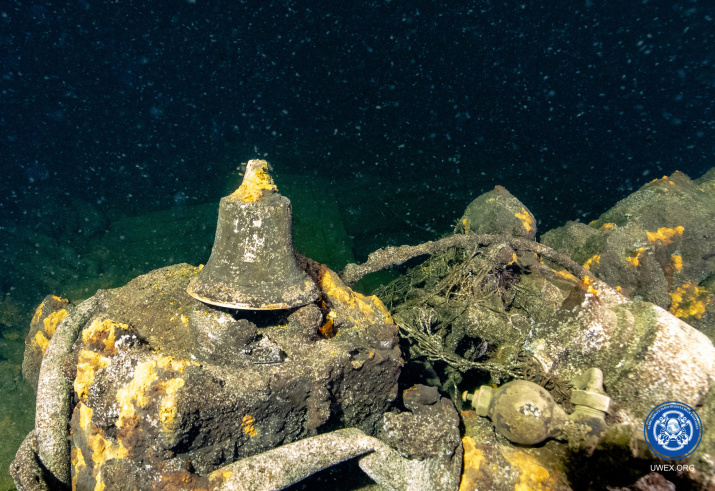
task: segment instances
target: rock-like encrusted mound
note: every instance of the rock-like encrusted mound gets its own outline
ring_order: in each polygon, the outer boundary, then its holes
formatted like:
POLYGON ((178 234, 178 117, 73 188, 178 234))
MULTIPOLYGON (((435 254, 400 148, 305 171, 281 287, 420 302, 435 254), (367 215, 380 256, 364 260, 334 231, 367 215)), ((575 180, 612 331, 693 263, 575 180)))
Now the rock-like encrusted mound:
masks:
POLYGON ((618 203, 589 225, 572 222, 544 234, 541 239, 543 243, 569 256, 591 270, 596 277, 621 290, 629 297, 651 302, 667 310, 713 338, 715 332, 715 168, 695 181, 680 172, 654 180, 618 203))
MULTIPOLYGON (((385 307, 374 297, 365 297, 347 288, 334 273, 325 267, 312 271, 321 290, 321 302, 293 310, 265 313, 212 308, 186 295, 186 285, 199 269, 185 264, 154 270, 117 289, 99 291, 62 370, 72 385, 71 448, 71 480, 76 489, 150 489, 173 482, 188 482, 235 461, 293 441, 337 428, 355 427, 374 434, 386 409, 397 396, 397 381, 403 361, 397 343, 397 329, 385 307)), ((49 297, 38 310, 28 344, 25 374, 37 383, 38 365, 55 319, 62 317, 64 302, 49 297)), ((47 403, 39 392, 38 404, 47 403)))

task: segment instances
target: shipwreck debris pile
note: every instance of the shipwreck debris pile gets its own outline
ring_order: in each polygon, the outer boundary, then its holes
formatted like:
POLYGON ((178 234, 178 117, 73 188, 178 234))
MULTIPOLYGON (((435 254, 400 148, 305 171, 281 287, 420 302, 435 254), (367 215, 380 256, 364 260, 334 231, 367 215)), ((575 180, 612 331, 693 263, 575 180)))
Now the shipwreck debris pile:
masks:
POLYGON ((679 173, 650 183, 589 225, 571 222, 536 241, 536 220, 526 207, 501 186, 477 198, 464 212, 451 234, 433 242, 376 250, 364 264, 350 264, 339 274, 292 251, 290 201, 279 195, 263 161, 250 161, 242 187, 221 201, 218 228, 211 257, 204 269, 184 264, 158 269, 113 290, 101 290, 78 306, 49 295, 38 308, 27 339, 23 374, 37 390, 37 423, 19 450, 12 471, 19 489, 40 489, 39 485, 90 488, 242 489, 281 489, 332 465, 357 457, 360 469, 386 489, 443 490, 537 488, 562 489, 680 481, 705 487, 713 482, 715 349, 713 343, 715 255, 712 251, 715 169, 694 182, 679 173), (650 473, 648 465, 657 460, 643 440, 643 422, 653 406, 672 399, 698 408, 705 432, 702 443, 679 475, 650 473), (427 259, 368 297, 349 288, 366 274, 426 255, 427 259))

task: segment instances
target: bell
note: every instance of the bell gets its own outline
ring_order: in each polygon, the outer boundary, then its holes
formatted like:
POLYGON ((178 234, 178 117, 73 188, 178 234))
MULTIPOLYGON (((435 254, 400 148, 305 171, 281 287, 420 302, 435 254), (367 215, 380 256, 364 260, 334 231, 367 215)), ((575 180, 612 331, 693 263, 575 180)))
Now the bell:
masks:
POLYGON ((187 290, 189 295, 208 304, 236 309, 266 310, 291 308, 305 305, 317 299, 318 291, 315 284, 297 264, 292 243, 292 214, 290 200, 280 195, 268 172, 268 163, 263 160, 252 160, 248 162, 242 185, 233 193, 221 199, 215 240, 209 261, 189 283, 187 290))

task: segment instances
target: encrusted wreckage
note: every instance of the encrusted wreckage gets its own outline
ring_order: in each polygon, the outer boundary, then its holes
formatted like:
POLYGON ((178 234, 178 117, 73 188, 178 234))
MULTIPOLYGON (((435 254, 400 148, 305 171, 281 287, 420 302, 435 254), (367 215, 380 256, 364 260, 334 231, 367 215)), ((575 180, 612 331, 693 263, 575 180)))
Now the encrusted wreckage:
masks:
POLYGON ((404 412, 394 421, 385 414, 398 396, 398 379, 403 362, 398 344, 398 329, 381 301, 352 291, 332 270, 304 258, 297 258, 292 248, 290 201, 279 195, 263 161, 250 161, 242 187, 221 201, 218 229, 210 260, 204 268, 181 264, 152 271, 115 290, 102 290, 76 307, 52 295, 38 307, 27 343, 24 374, 37 389, 36 426, 21 448, 11 470, 19 489, 66 487, 84 489, 279 489, 346 459, 373 452, 359 463, 372 478, 398 489, 418 477, 422 483, 444 482, 445 489, 457 486, 462 463, 457 413, 450 401, 438 397, 418 406, 423 413, 404 412), (387 444, 409 447, 416 420, 433 411, 436 418, 420 423, 422 430, 434 427, 436 448, 417 460, 405 457, 387 444))
POLYGON ((39 306, 28 335, 23 374, 37 389, 36 425, 19 450, 11 471, 19 489, 43 489, 63 486, 78 489, 282 489, 325 468, 357 457, 360 468, 384 488, 393 490, 570 489, 585 486, 636 486, 674 481, 705 486, 713 484, 713 395, 715 349, 709 337, 713 331, 713 258, 700 238, 713 233, 715 170, 695 182, 678 173, 645 186, 589 226, 572 223, 544 235, 544 243, 535 242, 537 222, 525 206, 500 187, 475 199, 449 236, 416 246, 390 247, 373 252, 364 264, 350 264, 339 274, 292 251, 290 201, 279 195, 263 161, 250 161, 242 187, 221 201, 215 245, 204 269, 182 264, 152 271, 115 290, 101 290, 78 306, 51 295, 39 306), (707 435, 680 475, 650 474, 646 465, 656 460, 643 441, 643 420, 655 404, 674 399, 699 408, 707 435), (404 263, 423 254, 431 257, 366 297, 349 286, 371 272, 404 263))
MULTIPOLYGON (((432 383, 440 386, 460 406, 460 391, 478 389, 480 384, 499 385, 514 379, 528 381, 547 390, 551 398, 573 418, 582 402, 578 378, 591 367, 600 369, 609 402, 604 420, 607 426, 593 447, 560 430, 562 419, 552 429, 566 440, 571 451, 564 453, 561 442, 549 441, 527 451, 514 449, 507 441, 491 447, 495 430, 462 411, 466 432, 463 443, 465 449, 464 488, 512 489, 516 485, 565 489, 582 486, 642 486, 637 480, 671 480, 691 486, 712 486, 714 473, 712 437, 712 386, 715 379, 715 350, 711 339, 715 317, 715 265, 711 239, 715 234, 715 168, 694 182, 680 173, 652 181, 589 225, 572 222, 543 236, 543 245, 527 239, 534 236, 533 221, 520 202, 500 187, 474 200, 457 224, 454 235, 424 245, 376 250, 364 265, 346 268, 347 275, 380 268, 396 256, 400 262, 428 252, 432 257, 376 292, 389 308, 405 339, 406 372, 429 372, 432 383), (673 399, 698 409, 705 433, 701 445, 688 458, 681 473, 647 478, 649 464, 657 460, 643 440, 643 420, 656 405, 673 399), (502 216, 501 230, 511 230, 512 237, 493 236, 496 227, 489 217, 502 216), (422 365, 411 370, 412 361, 422 359, 422 365), (587 465, 579 456, 590 455, 587 465)), ((541 404, 540 392, 532 388, 512 399, 522 416, 541 404)), ((507 439, 528 430, 526 421, 507 431, 497 417, 496 430, 507 439)), ((601 410, 606 406, 596 399, 590 409, 601 410)), ((490 411, 476 403, 479 414, 487 416, 490 411)), ((597 420, 581 436, 593 435, 597 420)))

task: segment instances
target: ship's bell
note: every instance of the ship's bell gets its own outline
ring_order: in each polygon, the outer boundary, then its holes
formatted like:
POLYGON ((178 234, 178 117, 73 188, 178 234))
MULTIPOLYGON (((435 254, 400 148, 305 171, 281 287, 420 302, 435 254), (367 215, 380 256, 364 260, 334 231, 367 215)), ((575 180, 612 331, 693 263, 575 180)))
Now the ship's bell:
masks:
POLYGON ((292 308, 307 304, 317 299, 318 291, 314 283, 297 264, 292 242, 292 214, 290 200, 280 195, 268 172, 268 163, 263 160, 252 160, 248 162, 242 185, 233 193, 221 199, 215 240, 209 261, 190 282, 186 290, 191 296, 205 303, 228 308, 264 310, 292 308))

